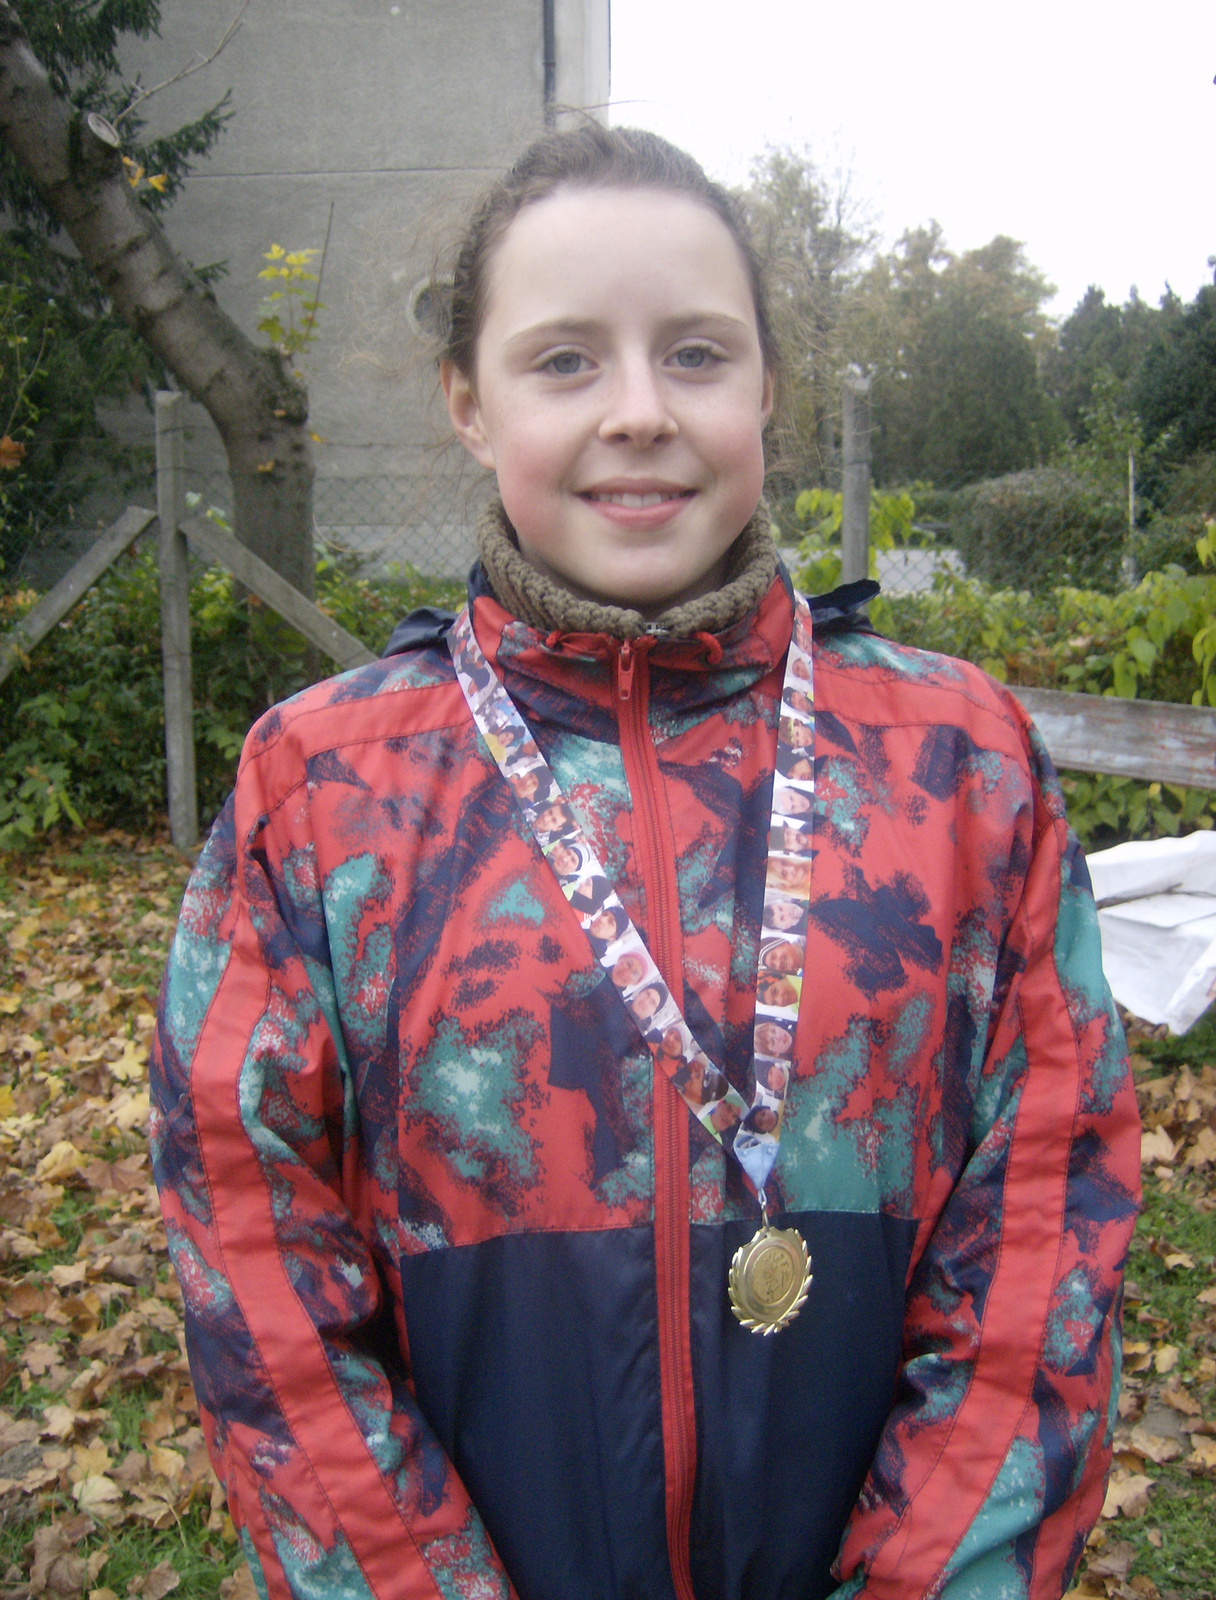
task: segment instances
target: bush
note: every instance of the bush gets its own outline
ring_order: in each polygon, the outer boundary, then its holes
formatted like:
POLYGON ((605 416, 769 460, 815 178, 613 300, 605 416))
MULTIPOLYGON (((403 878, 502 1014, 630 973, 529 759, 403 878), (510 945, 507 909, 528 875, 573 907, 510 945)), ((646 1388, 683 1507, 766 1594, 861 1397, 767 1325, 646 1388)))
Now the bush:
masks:
MULTIPOLYGON (((140 828, 164 812, 165 767, 158 580, 154 552, 147 548, 120 559, 0 688, 0 849, 17 848, 63 819, 140 828)), ((302 637, 251 596, 236 597, 232 577, 214 567, 196 571, 191 585, 194 721, 200 814, 209 821, 230 789, 245 731, 263 711, 310 681, 310 653, 302 637)), ((398 618, 418 604, 459 604, 461 586, 408 573, 377 580, 359 578, 350 564, 325 558, 317 566, 317 604, 375 652, 382 648, 398 618)), ((38 599, 29 591, 0 598, 0 633, 8 630, 38 599)))
MULTIPOLYGON (((1017 685, 1216 705, 1216 574, 1188 574, 1176 567, 1148 574, 1135 588, 1115 594, 1062 586, 1049 593, 990 588, 975 579, 942 573, 929 594, 879 596, 869 607, 875 626, 891 639, 974 661, 1000 680, 1017 685)), ((1216 795, 1204 791, 1105 775, 1062 773, 1071 822, 1087 847, 1212 827, 1216 821, 1216 795)), ((1208 566, 1216 553, 1209 533, 1196 546, 1196 562, 1208 566)))
POLYGON ((1128 548, 1137 573, 1155 572, 1174 565, 1187 573, 1198 573, 1201 569, 1196 547, 1204 531, 1204 521, 1200 515, 1157 515, 1143 528, 1137 528, 1128 548))
MULTIPOLYGON (((793 505, 797 541, 794 576, 802 592, 814 594, 826 592, 839 584, 842 569, 841 534, 843 515, 843 494, 823 488, 815 488, 799 492, 793 505)), ((932 534, 914 525, 915 503, 907 491, 887 492, 871 489, 869 566, 871 577, 876 573, 876 553, 902 547, 919 547, 933 544, 932 534)))
POLYGON ((958 494, 950 531, 970 575, 999 587, 1011 585, 1038 591, 1065 584, 1101 589, 1116 588, 1121 578, 1127 507, 1088 480, 1056 468, 1039 468, 983 481, 958 494))

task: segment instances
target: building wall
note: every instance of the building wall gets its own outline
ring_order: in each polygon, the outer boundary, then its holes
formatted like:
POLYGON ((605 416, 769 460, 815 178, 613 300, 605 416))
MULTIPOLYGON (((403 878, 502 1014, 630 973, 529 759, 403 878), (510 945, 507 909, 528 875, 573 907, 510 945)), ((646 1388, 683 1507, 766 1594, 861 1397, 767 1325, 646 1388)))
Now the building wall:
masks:
MULTIPOLYGON (((477 496, 476 475, 448 448, 431 365, 409 314, 411 295, 428 276, 473 196, 544 124, 543 0, 251 0, 237 34, 214 64, 148 102, 150 128, 177 126, 231 90, 232 122, 167 216, 171 241, 196 265, 224 260, 228 271, 215 290, 222 306, 252 335, 267 286, 256 278, 270 245, 321 247, 329 225, 318 340, 302 358, 318 445, 318 521, 382 556, 411 559, 425 570, 459 570, 469 552, 465 528, 477 496)), ((608 0, 554 0, 555 98, 561 104, 602 108, 608 99, 608 0)), ((125 65, 151 84, 211 52, 238 9, 238 0, 163 0, 161 37, 128 52, 125 65)), ((191 406, 188 458, 193 478, 212 499, 223 499, 222 452, 205 413, 191 406)))

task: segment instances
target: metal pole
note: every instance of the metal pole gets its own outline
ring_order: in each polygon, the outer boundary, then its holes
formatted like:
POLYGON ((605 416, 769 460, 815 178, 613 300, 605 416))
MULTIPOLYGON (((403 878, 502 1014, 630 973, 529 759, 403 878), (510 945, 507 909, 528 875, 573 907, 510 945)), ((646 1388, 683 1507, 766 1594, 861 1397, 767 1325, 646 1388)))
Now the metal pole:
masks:
POLYGON ((188 546, 180 527, 185 515, 183 400, 179 393, 158 390, 155 398, 159 558, 168 804, 171 835, 174 846, 185 852, 198 845, 198 819, 192 705, 188 546))
POLYGON ((842 470, 842 582, 847 583, 867 578, 869 570, 869 535, 871 480, 871 444, 870 377, 850 373, 843 380, 842 470))

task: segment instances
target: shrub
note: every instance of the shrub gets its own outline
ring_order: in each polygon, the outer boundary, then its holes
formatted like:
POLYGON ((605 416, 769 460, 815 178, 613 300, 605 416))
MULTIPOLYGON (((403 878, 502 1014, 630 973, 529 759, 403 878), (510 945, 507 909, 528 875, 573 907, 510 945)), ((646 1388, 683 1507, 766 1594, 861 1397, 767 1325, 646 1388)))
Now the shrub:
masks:
POLYGON ((950 531, 970 574, 994 585, 1043 590, 1062 583, 1101 589, 1119 584, 1124 553, 1125 505, 1092 482, 1057 468, 1039 468, 983 481, 958 494, 950 531))
MULTIPOLYGON (((0 850, 18 847, 64 818, 140 828, 164 812, 165 768, 158 581, 154 552, 149 547, 120 559, 0 689, 0 850)), ((194 723, 200 813, 206 821, 216 813, 231 785, 244 734, 264 709, 308 684, 311 657, 303 638, 250 595, 237 596, 232 578, 215 567, 196 570, 191 587, 194 723)), ((325 558, 317 566, 317 604, 377 652, 401 615, 419 604, 458 604, 460 585, 423 579, 413 572, 376 580, 359 578, 350 564, 325 558)), ((0 598, 0 632, 6 631, 38 598, 29 592, 0 598)))
MULTIPOLYGON (((878 597, 869 609, 880 632, 902 642, 971 660, 1002 681, 1025 686, 1216 705, 1216 575, 1207 570, 1191 575, 1175 567, 1148 574, 1135 588, 1114 594, 1062 586, 1049 593, 990 588, 975 579, 943 573, 930 593, 878 597)), ((1086 847, 1211 827, 1216 823, 1216 793, 1107 775, 1061 773, 1071 821, 1086 847)), ((1208 569, 1216 555, 1212 530, 1195 547, 1196 561, 1208 569)))

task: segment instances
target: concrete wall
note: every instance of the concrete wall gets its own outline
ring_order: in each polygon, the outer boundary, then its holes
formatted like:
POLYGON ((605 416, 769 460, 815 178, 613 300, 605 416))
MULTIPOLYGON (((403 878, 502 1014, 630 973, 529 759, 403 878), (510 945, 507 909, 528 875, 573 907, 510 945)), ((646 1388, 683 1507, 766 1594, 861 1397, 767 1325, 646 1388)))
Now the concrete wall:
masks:
MULTIPOLYGON (((318 522, 363 530, 350 536, 368 547, 384 544, 428 570, 459 570, 469 548, 461 533, 477 494, 476 473, 462 470, 455 450, 440 451, 447 427, 436 401, 434 373, 408 312, 411 293, 429 274, 476 191, 540 129, 545 115, 542 0, 251 0, 240 30, 215 63, 148 102, 145 112, 152 130, 180 125, 231 89, 233 120, 167 216, 173 244, 197 265, 224 260, 229 271, 215 291, 223 307, 252 334, 267 285, 256 278, 270 245, 321 247, 332 205, 332 228, 325 266, 319 339, 302 358, 315 429, 327 442, 318 446, 318 522)), ((608 101, 608 0, 554 0, 557 102, 595 107, 608 101)), ((238 0, 163 0, 161 38, 127 52, 125 65, 151 84, 212 50, 238 9, 238 0)), ((220 498, 223 456, 205 413, 192 406, 189 463, 198 484, 220 498)))

